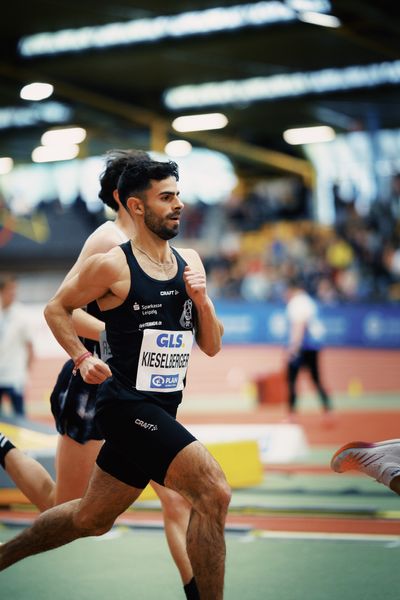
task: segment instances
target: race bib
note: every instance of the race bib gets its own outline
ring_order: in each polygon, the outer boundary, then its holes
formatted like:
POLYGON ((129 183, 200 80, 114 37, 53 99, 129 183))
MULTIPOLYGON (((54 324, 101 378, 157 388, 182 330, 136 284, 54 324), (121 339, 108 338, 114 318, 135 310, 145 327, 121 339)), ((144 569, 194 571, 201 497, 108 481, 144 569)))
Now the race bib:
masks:
POLYGON ((193 343, 193 333, 189 331, 168 331, 153 329, 144 330, 138 365, 136 385, 136 389, 143 391, 173 392, 182 390, 193 343))

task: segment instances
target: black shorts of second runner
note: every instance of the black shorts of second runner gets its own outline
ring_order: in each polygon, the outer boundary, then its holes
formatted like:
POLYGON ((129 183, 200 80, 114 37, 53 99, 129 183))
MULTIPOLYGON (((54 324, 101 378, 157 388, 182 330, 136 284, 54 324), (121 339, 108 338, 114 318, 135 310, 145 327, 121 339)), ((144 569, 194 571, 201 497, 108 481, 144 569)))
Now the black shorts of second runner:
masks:
POLYGON ((96 415, 101 430, 106 440, 101 449, 96 462, 101 469, 128 485, 143 489, 152 479, 163 486, 167 470, 175 456, 185 447, 197 439, 176 420, 176 408, 164 408, 147 400, 142 401, 116 401, 100 409, 96 415))
POLYGON ((64 365, 60 373, 50 398, 51 409, 54 417, 57 431, 62 435, 66 435, 77 442, 83 444, 90 440, 101 440, 103 439, 95 421, 95 409, 96 397, 98 386, 85 383, 80 375, 79 370, 75 377, 72 373, 74 365, 73 361, 69 360, 64 365))

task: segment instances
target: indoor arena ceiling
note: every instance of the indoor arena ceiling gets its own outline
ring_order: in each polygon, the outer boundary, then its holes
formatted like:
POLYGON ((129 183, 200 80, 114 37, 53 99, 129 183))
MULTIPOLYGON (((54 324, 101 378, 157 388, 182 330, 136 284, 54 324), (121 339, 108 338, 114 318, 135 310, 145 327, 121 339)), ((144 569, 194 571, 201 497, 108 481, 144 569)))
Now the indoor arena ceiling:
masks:
MULTIPOLYGON (((289 0, 245 3, 223 0, 158 1, 154 0, 59 0, 15 0, 7 4, 7 15, 0 20, 0 156, 10 156, 19 161, 29 161, 32 149, 39 144, 43 131, 59 123, 43 124, 38 104, 58 102, 68 111, 67 122, 85 127, 89 134, 80 155, 101 153, 112 147, 136 147, 160 149, 166 140, 183 136, 195 145, 203 145, 227 152, 239 167, 252 173, 303 172, 304 165, 301 147, 288 145, 282 138, 282 132, 288 128, 327 124, 339 132, 351 130, 400 127, 400 22, 398 2, 389 0, 320 0, 319 5, 340 21, 340 27, 325 27, 300 20, 310 7, 315 10, 318 0, 289 0), (79 39, 72 50, 52 55, 23 56, 17 44, 31 34, 132 22, 142 19, 139 36, 146 30, 157 39, 78 50, 79 39), (171 122, 177 115, 222 111, 230 121, 223 130, 178 135, 171 130, 171 122), (15 118, 29 119, 22 110, 32 105, 19 98, 20 86, 33 81, 53 83, 55 91, 51 98, 35 105, 37 123, 16 124, 15 118), (174 109, 167 104, 165 92, 179 86, 218 83, 207 97, 202 88, 194 88, 189 95, 189 105, 174 109), (215 25, 221 16, 230 25, 228 30, 215 25), (242 27, 237 26, 237 14, 248 16, 242 27), (215 100, 196 107, 193 103, 205 97, 215 100), (227 9, 240 6, 244 12, 235 14, 227 9), (209 33, 200 32, 204 24, 214 30, 209 33), (227 10, 211 13, 205 11, 217 7, 227 10), (278 17, 270 19, 272 9, 278 17), (225 95, 230 91, 234 92, 233 98, 225 95)), ((92 40, 99 47, 102 40, 129 39, 134 29, 107 32, 101 27, 93 31, 92 40)))

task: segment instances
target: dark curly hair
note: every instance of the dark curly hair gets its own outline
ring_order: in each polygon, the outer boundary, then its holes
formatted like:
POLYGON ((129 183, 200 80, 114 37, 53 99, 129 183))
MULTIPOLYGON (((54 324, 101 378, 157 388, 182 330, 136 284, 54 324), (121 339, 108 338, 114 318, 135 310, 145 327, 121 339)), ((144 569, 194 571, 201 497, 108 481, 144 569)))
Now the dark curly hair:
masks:
POLYGON ((118 213, 119 207, 113 196, 114 189, 117 189, 119 179, 122 173, 130 161, 135 161, 139 159, 145 161, 151 161, 150 157, 145 151, 139 150, 128 150, 112 149, 107 152, 105 156, 106 156, 105 168, 100 177, 100 190, 98 195, 102 202, 118 213))
POLYGON ((172 176, 178 181, 179 177, 178 165, 173 161, 159 162, 139 155, 133 159, 128 161, 126 167, 120 177, 118 184, 118 192, 121 203, 126 208, 128 197, 135 196, 143 197, 143 192, 150 188, 151 180, 160 181, 172 176))

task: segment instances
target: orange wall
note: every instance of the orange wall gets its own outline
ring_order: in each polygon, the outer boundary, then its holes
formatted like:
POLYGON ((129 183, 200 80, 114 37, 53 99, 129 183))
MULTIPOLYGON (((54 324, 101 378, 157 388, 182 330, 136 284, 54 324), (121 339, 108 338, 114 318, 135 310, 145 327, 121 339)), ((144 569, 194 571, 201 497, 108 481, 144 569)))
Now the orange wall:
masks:
MULTIPOLYGON (((226 346, 219 355, 213 358, 206 357, 198 350, 194 351, 189 369, 187 392, 192 391, 197 393, 201 391, 220 392, 226 392, 240 388, 247 381, 251 381, 257 376, 282 369, 285 361, 285 351, 280 347, 254 345, 252 346, 226 346)), ((341 349, 332 348, 321 351, 321 374, 328 388, 333 392, 348 391, 350 386, 361 384, 363 391, 400 391, 400 351, 383 350, 341 349)), ((308 378, 302 377, 301 384, 306 387, 308 378)))
MULTIPOLYGON (((227 346, 214 358, 207 357, 196 348, 193 352, 188 377, 187 394, 203 394, 207 395, 224 394, 242 394, 245 386, 261 375, 280 370, 284 363, 284 350, 280 347, 256 346, 227 346)), ((361 386, 362 391, 369 392, 398 391, 400 396, 400 351, 345 349, 326 349, 321 354, 321 373, 330 392, 347 392, 354 387, 361 386)), ((27 393, 27 402, 42 402, 47 399, 54 384, 59 370, 64 361, 61 357, 51 359, 38 359, 35 363, 27 393)), ((300 382, 304 389, 309 387, 307 376, 303 376, 300 382)))

